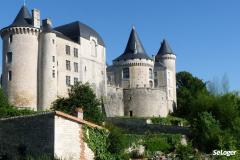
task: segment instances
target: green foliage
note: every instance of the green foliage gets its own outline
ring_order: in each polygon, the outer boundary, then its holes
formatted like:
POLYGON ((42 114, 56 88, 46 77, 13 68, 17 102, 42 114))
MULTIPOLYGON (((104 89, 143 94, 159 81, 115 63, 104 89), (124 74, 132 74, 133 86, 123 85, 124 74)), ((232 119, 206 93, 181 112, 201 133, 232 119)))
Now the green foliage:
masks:
POLYGON ((106 126, 110 132, 108 138, 109 145, 108 150, 113 154, 117 154, 119 155, 123 153, 126 146, 125 145, 124 139, 125 139, 124 133, 123 130, 113 125, 108 125, 106 126))
POLYGON ((194 150, 191 144, 191 143, 189 144, 185 146, 186 145, 178 145, 176 149, 177 158, 181 160, 201 160, 201 159, 200 155, 196 152, 194 150))
POLYGON ((84 130, 84 139, 85 141, 93 152, 95 153, 95 159, 98 160, 113 160, 116 158, 107 150, 109 145, 108 142, 108 136, 109 132, 107 130, 95 128, 92 128, 85 125, 83 128, 84 130))
POLYGON ((69 89, 68 93, 69 97, 67 98, 59 98, 55 101, 53 103, 52 109, 62 111, 69 114, 74 114, 76 108, 81 107, 83 108, 84 112, 84 119, 95 123, 100 124, 104 121, 104 115, 101 108, 101 101, 98 99, 97 98, 94 92, 88 83, 84 84, 80 83, 77 83, 69 89))
POLYGON ((154 136, 150 136, 146 138, 144 142, 144 146, 146 147, 146 150, 150 151, 152 153, 157 151, 161 151, 165 153, 169 153, 169 151, 171 148, 170 144, 169 144, 165 138, 154 136))
POLYGON ((15 107, 10 105, 7 98, 4 94, 1 88, 0 91, 0 118, 5 118, 17 116, 26 115, 33 114, 37 112, 31 110, 25 109, 18 109, 15 107))
POLYGON ((170 116, 169 116, 165 118, 163 117, 155 117, 151 118, 152 123, 154 124, 169 125, 173 125, 184 126, 188 126, 189 124, 189 123, 186 119, 170 116))
POLYGON ((177 87, 177 109, 175 113, 175 115, 179 116, 180 117, 187 118, 184 116, 188 115, 189 111, 192 107, 191 102, 201 93, 208 94, 207 87, 206 89, 206 84, 200 79, 196 77, 192 76, 192 74, 184 71, 185 72, 181 72, 177 73, 176 77, 177 87))

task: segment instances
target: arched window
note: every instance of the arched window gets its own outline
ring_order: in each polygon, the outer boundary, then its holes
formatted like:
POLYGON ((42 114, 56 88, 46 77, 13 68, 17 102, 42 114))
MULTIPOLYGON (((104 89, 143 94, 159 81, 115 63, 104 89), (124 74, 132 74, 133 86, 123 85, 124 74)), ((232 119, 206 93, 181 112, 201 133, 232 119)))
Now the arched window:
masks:
POLYGON ((151 81, 149 81, 149 87, 152 88, 153 86, 153 82, 151 81))
POLYGON ((96 57, 97 55, 97 44, 95 40, 91 40, 90 44, 91 46, 91 55, 96 57))
POLYGON ((130 75, 129 72, 129 68, 123 68, 123 72, 122 70, 123 74, 123 79, 129 79, 130 75))
POLYGON ((149 68, 149 79, 153 79, 153 72, 151 68, 149 68))

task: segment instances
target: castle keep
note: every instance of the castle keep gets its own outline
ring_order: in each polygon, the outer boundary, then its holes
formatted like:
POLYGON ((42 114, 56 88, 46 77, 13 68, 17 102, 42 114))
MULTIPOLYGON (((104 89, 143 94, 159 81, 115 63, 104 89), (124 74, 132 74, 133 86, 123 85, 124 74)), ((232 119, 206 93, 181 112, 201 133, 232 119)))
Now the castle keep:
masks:
POLYGON ((166 117, 168 113, 173 112, 176 106, 176 57, 165 39, 162 43, 159 50, 155 57, 149 57, 144 48, 134 27, 132 30, 125 50, 120 56, 113 60, 113 64, 107 67, 106 64, 106 48, 103 40, 97 32, 88 26, 77 21, 53 28, 52 22, 48 19, 43 20, 40 24, 40 10, 33 9, 31 15, 26 6, 23 6, 16 17, 12 24, 2 29, 0 33, 3 40, 2 85, 4 91, 13 105, 20 107, 29 108, 35 110, 45 110, 50 108, 52 102, 59 96, 67 96, 68 87, 79 81, 84 83, 89 82, 98 97, 104 97, 105 103, 105 110, 108 117, 123 116, 133 116, 140 117, 161 116, 166 117))

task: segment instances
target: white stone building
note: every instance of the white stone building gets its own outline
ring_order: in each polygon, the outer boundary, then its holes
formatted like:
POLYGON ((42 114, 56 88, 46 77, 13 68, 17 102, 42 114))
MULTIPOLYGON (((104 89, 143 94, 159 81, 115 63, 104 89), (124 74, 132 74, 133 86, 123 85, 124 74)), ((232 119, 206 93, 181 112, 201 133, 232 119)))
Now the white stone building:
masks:
POLYGON ((25 5, 23 6, 16 17, 12 24, 0 31, 1 36, 3 40, 2 86, 11 103, 16 106, 30 108, 34 110, 45 110, 50 108, 52 102, 59 96, 67 96, 67 91, 70 85, 78 81, 90 83, 98 97, 104 97, 105 103, 105 110, 108 117, 123 116, 138 116, 142 117, 159 116, 165 117, 176 108, 176 65, 175 67, 176 56, 164 39, 159 50, 154 59, 148 56, 134 28, 132 30, 124 53, 114 60, 112 65, 106 68, 106 49, 103 40, 97 32, 88 26, 77 21, 72 23, 53 28, 52 23, 49 19, 43 20, 41 26, 40 19, 40 10, 33 9, 31 15, 25 5))
POLYGON ((89 82, 93 87, 98 97, 106 95, 106 61, 105 46, 103 40, 97 32, 88 26, 77 21, 72 23, 53 28, 50 20, 46 19, 42 21, 42 25, 40 25, 40 12, 36 9, 32 10, 32 16, 29 12, 26 6, 23 6, 11 25, 1 30, 1 34, 3 41, 3 57, 2 86, 10 101, 14 106, 30 108, 34 110, 43 110, 48 109, 53 101, 59 96, 67 96, 67 91, 70 85, 72 85, 78 81, 84 82, 89 82))

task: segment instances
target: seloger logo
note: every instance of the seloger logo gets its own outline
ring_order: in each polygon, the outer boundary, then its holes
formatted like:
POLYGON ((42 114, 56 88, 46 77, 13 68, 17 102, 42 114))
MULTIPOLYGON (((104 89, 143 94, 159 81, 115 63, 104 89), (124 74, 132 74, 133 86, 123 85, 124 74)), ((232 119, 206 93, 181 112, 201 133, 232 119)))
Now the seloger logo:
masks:
POLYGON ((229 151, 217 150, 213 150, 213 155, 220 156, 229 156, 227 157, 235 155, 237 151, 229 151))

